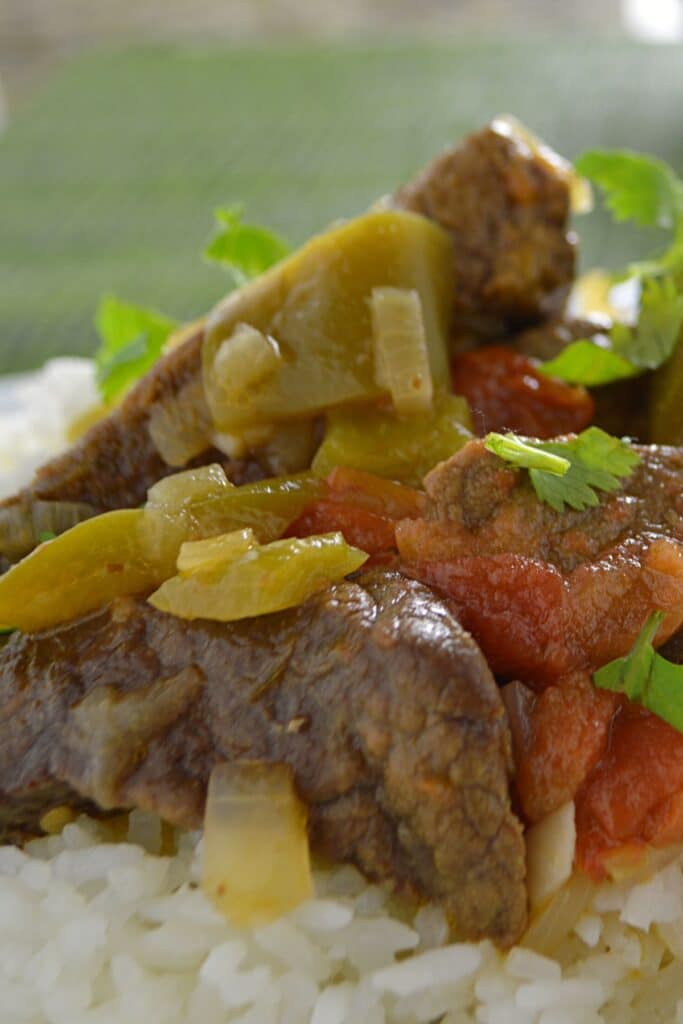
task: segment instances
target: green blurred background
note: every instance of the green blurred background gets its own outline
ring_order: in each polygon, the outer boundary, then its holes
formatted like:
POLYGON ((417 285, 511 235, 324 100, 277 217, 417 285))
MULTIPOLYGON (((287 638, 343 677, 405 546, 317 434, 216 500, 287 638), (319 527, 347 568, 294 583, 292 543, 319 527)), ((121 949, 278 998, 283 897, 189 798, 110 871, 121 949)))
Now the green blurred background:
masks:
MULTIPOLYGON (((519 23, 510 24, 510 5, 452 5, 430 2, 392 19, 390 4, 360 4, 351 25, 296 24, 291 13, 303 5, 235 4, 235 10, 261 10, 261 22, 213 24, 206 15, 216 4, 156 6, 158 17, 145 26, 87 22, 90 6, 70 0, 0 0, 0 81, 4 80, 9 115, 0 142, 0 372, 30 367, 57 353, 89 353, 95 344, 91 316, 103 291, 158 307, 176 318, 194 318, 221 296, 226 280, 220 269, 203 264, 200 254, 211 228, 213 207, 239 200, 249 216, 298 241, 336 217, 360 211, 374 198, 396 186, 443 146, 501 111, 514 113, 570 158, 590 145, 625 146, 655 152, 683 171, 683 47, 675 42, 658 45, 629 39, 619 4, 518 4, 519 23), (73 27, 61 20, 49 33, 45 11, 53 19, 60 6, 74 16, 73 27), (26 28, 31 6, 44 35, 34 38, 26 28), (270 25, 264 13, 275 10, 279 17, 270 25)), ((615 264, 632 256, 635 238, 596 216, 585 224, 584 251, 588 259, 615 264)))

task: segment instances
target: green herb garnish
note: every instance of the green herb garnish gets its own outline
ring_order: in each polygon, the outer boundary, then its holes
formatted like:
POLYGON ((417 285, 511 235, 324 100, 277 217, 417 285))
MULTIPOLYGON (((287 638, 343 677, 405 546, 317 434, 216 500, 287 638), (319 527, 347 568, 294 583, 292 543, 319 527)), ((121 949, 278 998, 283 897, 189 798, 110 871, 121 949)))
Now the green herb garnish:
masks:
POLYGON ((576 170, 603 189, 607 206, 617 221, 632 220, 642 226, 658 227, 672 232, 670 244, 660 256, 651 260, 630 265, 625 275, 640 278, 641 292, 638 323, 633 327, 618 322, 599 340, 581 339, 567 346, 558 356, 541 367, 542 372, 574 384, 596 386, 637 375, 660 366, 673 354, 683 321, 683 296, 680 291, 683 274, 683 182, 669 165, 658 159, 627 151, 608 151, 595 150, 585 153, 576 163, 576 170))
POLYGON ((637 375, 649 369, 656 369, 672 355, 678 338, 683 317, 683 295, 677 289, 671 276, 658 279, 654 277, 643 279, 638 324, 633 327, 617 322, 601 341, 582 339, 570 344, 556 357, 539 368, 545 374, 562 379, 569 383, 596 386, 637 375))
POLYGON ((538 498, 551 506, 557 513, 563 513, 566 504, 579 512, 599 504, 598 490, 613 492, 621 488, 623 479, 628 477, 640 462, 640 457, 625 439, 616 438, 596 427, 590 427, 577 436, 566 441, 541 441, 519 437, 512 433, 504 434, 490 433, 485 438, 485 447, 505 461, 529 471, 530 480, 538 498))
POLYGON ((149 370, 159 357, 169 336, 177 327, 177 322, 155 311, 124 302, 113 296, 106 296, 101 301, 96 314, 96 327, 101 338, 101 344, 95 355, 97 380, 101 395, 105 401, 111 401, 118 397, 149 370))
POLYGON ((238 287, 262 273, 289 254, 290 248, 286 242, 277 235, 262 227, 242 222, 242 209, 239 205, 215 210, 215 217, 218 223, 218 230, 205 249, 204 258, 212 262, 216 262, 227 268, 232 275, 235 286, 238 287))
POLYGON ((631 700, 640 704, 683 733, 683 666, 670 662, 654 650, 653 641, 664 618, 663 611, 655 611, 648 617, 631 651, 625 656, 612 661, 594 673, 593 680, 596 687, 624 694, 631 700))
POLYGON ((51 531, 40 531, 38 537, 39 543, 45 543, 55 539, 57 535, 51 531))

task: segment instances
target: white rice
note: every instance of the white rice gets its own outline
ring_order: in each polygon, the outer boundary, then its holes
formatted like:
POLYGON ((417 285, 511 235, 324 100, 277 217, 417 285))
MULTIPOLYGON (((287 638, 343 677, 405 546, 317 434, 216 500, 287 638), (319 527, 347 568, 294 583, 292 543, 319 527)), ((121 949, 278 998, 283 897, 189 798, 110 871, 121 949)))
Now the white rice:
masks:
MULTIPOLYGON (((23 849, 0 847, 0 1023, 14 1024, 418 1024, 683 1024, 683 859, 668 865, 646 882, 629 886, 607 884, 598 888, 550 957, 519 946, 503 955, 489 943, 452 943, 442 911, 429 905, 410 915, 349 867, 315 871, 315 898, 280 920, 253 930, 236 929, 217 913, 199 889, 201 844, 199 835, 178 835, 176 853, 162 857, 162 828, 157 818, 135 811, 129 816, 125 841, 112 842, 112 827, 84 818, 66 826, 61 834, 33 841, 23 849)), ((0 490, 7 491, 25 482, 35 464, 64 445, 69 418, 94 401, 93 368, 86 360, 58 360, 0 400, 0 490)))
POLYGON ((29 481, 35 469, 50 457, 64 449, 68 442, 67 434, 70 423, 96 404, 98 400, 94 364, 91 360, 66 357, 51 360, 37 373, 0 379, 0 499, 11 494, 29 481))

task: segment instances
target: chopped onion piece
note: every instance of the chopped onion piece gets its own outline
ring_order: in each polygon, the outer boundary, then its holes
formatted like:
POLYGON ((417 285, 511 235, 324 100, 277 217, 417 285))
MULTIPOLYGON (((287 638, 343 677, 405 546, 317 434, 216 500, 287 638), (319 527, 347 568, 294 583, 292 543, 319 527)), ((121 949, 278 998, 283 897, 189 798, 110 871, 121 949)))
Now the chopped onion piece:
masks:
POLYGON ((201 377, 196 377, 175 395, 162 398, 153 406, 148 425, 149 433, 157 450, 166 464, 172 467, 181 467, 210 447, 213 427, 201 377))
POLYGON ((257 547, 259 543, 251 528, 246 528, 203 540, 185 542, 181 546, 177 562, 178 571, 182 575, 189 575, 199 572, 209 571, 236 559, 252 548, 257 547))
POLYGON ((595 891, 595 886, 583 872, 575 872, 569 881, 557 892, 553 898, 532 920, 529 927, 519 943, 523 947, 531 949, 543 955, 552 956, 561 943, 567 938, 582 915, 595 891))
POLYGON ((391 287, 374 287, 371 294, 371 305, 376 381, 378 386, 390 392, 396 412, 406 414, 423 413, 432 409, 433 387, 421 300, 417 290, 391 287))
POLYGON ((576 835, 574 804, 570 801, 530 828, 526 834, 527 864, 527 881, 530 905, 532 910, 539 908, 551 898, 571 877, 575 855, 576 835))
POLYGON ((188 620, 200 618, 226 622, 267 614, 302 604, 317 591, 358 569, 367 560, 368 554, 346 544, 340 532, 298 539, 294 538, 277 541, 251 550, 213 571, 169 578, 148 600, 158 609, 188 620))
POLYGON ((313 895, 313 889, 306 827, 307 821, 306 809, 296 795, 289 766, 282 764, 242 761, 215 766, 210 778, 205 812, 202 889, 222 912, 237 926, 251 926, 265 923, 289 911, 313 895))
POLYGON ((41 534, 50 533, 59 535, 95 514, 91 506, 81 503, 39 500, 31 502, 20 499, 0 509, 0 549, 5 556, 13 561, 17 561, 30 552, 40 543, 41 534))
POLYGON ((247 399, 253 388, 276 372, 280 367, 282 360, 280 349, 275 339, 264 334, 256 328, 246 323, 238 323, 231 335, 222 342, 216 354, 213 366, 216 386, 220 389, 228 402, 238 403, 247 399))
POLYGON ((607 853, 604 858, 604 867, 610 879, 617 884, 635 885, 646 881, 673 861, 678 859, 683 853, 683 844, 672 844, 657 848, 641 842, 626 844, 607 853))
POLYGON ((158 509, 168 514, 178 513, 194 503, 223 496, 226 491, 233 489, 234 485, 228 480, 222 466, 216 463, 210 465, 174 474, 164 478, 150 488, 147 497, 147 508, 158 509))
POLYGON ((513 751, 517 760, 528 751, 532 738, 532 715, 536 699, 534 692, 528 687, 519 681, 514 681, 503 686, 500 693, 507 712, 513 745, 513 751))
POLYGON ((683 921, 680 917, 672 921, 659 923, 655 926, 661 937, 666 944, 677 959, 683 960, 683 921))
POLYGON ((265 445, 272 437, 276 428, 274 424, 264 423, 256 427, 247 428, 237 433, 214 432, 211 439, 214 446, 232 459, 241 458, 265 445))

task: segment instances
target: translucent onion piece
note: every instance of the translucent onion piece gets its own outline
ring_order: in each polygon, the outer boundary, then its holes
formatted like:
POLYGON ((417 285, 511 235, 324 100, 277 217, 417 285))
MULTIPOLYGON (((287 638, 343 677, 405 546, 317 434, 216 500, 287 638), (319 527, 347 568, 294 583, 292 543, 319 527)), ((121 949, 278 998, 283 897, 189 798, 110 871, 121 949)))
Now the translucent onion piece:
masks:
POLYGON ((198 541, 182 543, 177 562, 177 569, 181 575, 192 575, 193 573, 209 571, 236 559, 251 549, 258 546, 258 541, 251 528, 241 530, 198 541))
POLYGON ((275 476, 295 473, 307 469, 311 464, 322 435, 322 420, 316 419, 285 421, 276 425, 270 437, 259 448, 259 462, 268 468, 269 473, 275 476))
POLYGON ((639 842, 622 846, 604 855, 604 867, 610 879, 616 883, 634 885, 644 882, 683 854, 683 844, 671 844, 664 847, 655 847, 639 842))
POLYGON ((227 402, 238 403, 248 400, 254 388, 264 380, 273 375, 280 368, 282 358, 278 344, 274 338, 267 336, 256 328, 245 323, 238 323, 230 336, 223 341, 217 351, 213 365, 214 383, 217 388, 221 389, 227 402))
POLYGON ((11 561, 16 561, 34 549, 40 542, 41 534, 48 533, 58 535, 94 515, 92 506, 82 503, 37 500, 30 503, 19 500, 0 509, 0 552, 11 561))
POLYGON ((276 428, 274 424, 263 423, 256 426, 251 426, 234 433, 224 432, 213 432, 212 437, 212 444, 230 458, 240 458, 264 446, 271 438, 276 428))
POLYGON ((148 429, 154 445, 166 464, 172 467, 181 467, 210 447, 213 425, 204 392, 203 383, 200 376, 196 376, 175 395, 160 399, 153 406, 148 425, 148 429))
POLYGON ((166 477, 156 483, 149 489, 147 497, 147 508, 158 509, 170 514, 179 512, 197 502, 219 497, 235 487, 227 478, 222 466, 216 463, 195 469, 189 470, 166 477))
POLYGON ((223 914, 238 926, 251 926, 265 923, 287 912, 313 895, 313 889, 306 827, 307 811, 295 793, 290 769, 286 765, 243 761, 219 765, 214 768, 209 781, 204 826, 202 889, 223 914))
POLYGON ((673 921, 664 923, 660 923, 655 926, 661 937, 666 944, 677 959, 683 960, 683 921, 679 918, 673 921))
POLYGON ((317 591, 358 569, 367 559, 367 554, 347 544, 339 532, 300 539, 290 538, 249 550, 243 555, 214 571, 170 578, 148 599, 159 610, 190 620, 199 618, 227 622, 267 614, 302 604, 317 591))
POLYGON ((503 686, 500 691, 502 699, 506 709, 513 743, 513 751, 517 761, 528 749, 532 740, 532 715, 536 699, 536 696, 532 690, 519 681, 514 681, 503 686))
POLYGON ((570 801, 527 830, 526 836, 527 862, 527 880, 529 899, 532 911, 544 905, 571 877, 574 861, 576 842, 575 811, 573 802, 570 801))
POLYGON ((561 943, 568 937, 589 903, 595 891, 595 886, 583 872, 576 872, 568 882, 536 916, 532 917, 531 924, 518 944, 544 955, 552 956, 561 943))
POLYGON ((375 287, 371 294, 371 307, 376 380, 379 387, 390 392, 395 409, 400 414, 426 413, 432 408, 433 386, 420 296, 416 290, 390 287, 375 287))

